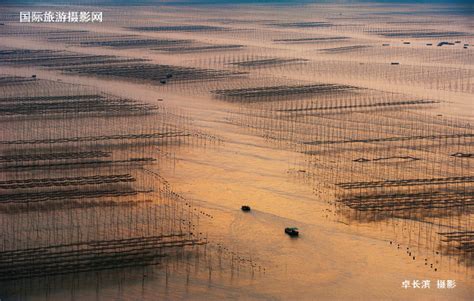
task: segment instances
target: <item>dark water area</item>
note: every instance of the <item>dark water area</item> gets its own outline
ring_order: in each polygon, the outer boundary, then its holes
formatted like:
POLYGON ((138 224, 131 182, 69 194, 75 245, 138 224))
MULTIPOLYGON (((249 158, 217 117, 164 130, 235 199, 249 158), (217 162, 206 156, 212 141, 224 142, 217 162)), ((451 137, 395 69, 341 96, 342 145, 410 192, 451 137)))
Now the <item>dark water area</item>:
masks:
POLYGON ((408 15, 444 15, 448 14, 453 15, 474 15, 474 2, 470 0, 434 0, 430 1, 426 0, 332 0, 167 0, 163 1, 151 0, 44 0, 1 0, 0 5, 90 5, 117 6, 133 7, 146 6, 227 6, 254 5, 260 6, 265 5, 288 7, 302 6, 314 4, 321 4, 368 5, 375 7, 393 6, 398 7, 405 7, 425 5, 430 5, 431 8, 408 11, 400 11, 394 10, 384 13, 378 12, 373 14, 408 15))
POLYGON ((49 0, 45 1, 39 0, 2 0, 1 4, 49 4, 53 3, 58 4, 68 4, 73 5, 77 4, 118 5, 128 5, 132 6, 139 5, 150 5, 154 4, 161 5, 225 5, 252 4, 281 4, 288 5, 311 4, 325 3, 332 4, 370 3, 403 4, 443 4, 469 6, 473 7, 473 2, 469 0, 429 0, 376 0, 378 1, 370 0, 181 0, 160 1, 154 0, 68 0, 49 0))

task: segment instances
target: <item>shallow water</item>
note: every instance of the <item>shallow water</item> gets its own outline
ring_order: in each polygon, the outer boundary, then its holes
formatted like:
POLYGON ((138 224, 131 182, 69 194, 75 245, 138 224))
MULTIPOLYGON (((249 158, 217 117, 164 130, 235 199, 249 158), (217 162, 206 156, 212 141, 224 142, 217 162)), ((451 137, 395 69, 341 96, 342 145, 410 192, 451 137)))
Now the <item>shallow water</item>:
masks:
MULTIPOLYGON (((228 31, 164 32, 132 32, 147 38, 193 39, 203 44, 241 44, 244 49, 226 51, 171 54, 145 48, 125 49, 85 47, 75 44, 80 37, 71 36, 72 43, 47 41, 48 34, 36 36, 4 35, 0 41, 0 47, 65 50, 73 52, 150 59, 150 63, 232 70, 230 63, 255 58, 283 57, 308 59, 310 63, 242 69, 247 75, 213 81, 179 82, 163 85, 131 78, 108 78, 92 75, 63 74, 56 68, 47 69, 36 66, 2 66, 2 73, 24 76, 34 73, 41 79, 84 85, 89 89, 135 99, 153 105, 162 97, 161 105, 190 119, 187 129, 194 137, 179 145, 158 145, 146 149, 143 154, 159 158, 159 162, 147 168, 165 178, 174 191, 193 204, 199 212, 199 230, 210 244, 181 251, 155 266, 8 283, 6 299, 49 300, 85 299, 124 300, 238 299, 247 300, 346 300, 355 298, 369 300, 469 300, 473 294, 472 262, 460 262, 459 256, 444 254, 440 248, 438 232, 458 227, 472 231, 472 213, 468 210, 455 217, 404 218, 397 216, 367 221, 347 213, 345 208, 335 204, 337 193, 333 182, 384 179, 389 175, 401 178, 452 175, 473 175, 470 162, 452 167, 450 161, 422 143, 409 142, 393 145, 394 150, 423 158, 422 162, 380 165, 364 168, 350 161, 361 156, 374 157, 390 154, 392 150, 346 146, 326 146, 320 155, 311 157, 302 153, 301 141, 335 138, 380 137, 398 134, 425 135, 452 133, 458 130, 458 125, 447 121, 437 125, 429 118, 441 114, 463 124, 472 123, 472 78, 474 74, 471 49, 426 48, 425 44, 434 40, 414 39, 411 47, 398 40, 373 34, 374 30, 389 29, 404 31, 420 28, 409 24, 396 25, 386 24, 385 20, 367 17, 368 13, 388 15, 389 20, 404 22, 412 19, 410 6, 400 7, 411 16, 390 13, 391 8, 364 6, 327 5, 321 6, 295 7, 284 11, 274 7, 240 6, 235 11, 219 8, 129 8, 123 18, 88 27, 90 31, 105 34, 131 34, 123 27, 153 24, 199 24, 227 27, 228 31), (439 101, 441 105, 384 111, 366 123, 371 111, 348 114, 347 118, 355 128, 341 128, 346 116, 338 112, 320 117, 304 116, 304 122, 291 119, 279 124, 277 115, 272 115, 272 101, 266 108, 259 103, 226 102, 213 96, 212 90, 264 86, 308 84, 313 82, 353 85, 364 89, 355 94, 315 95, 299 109, 320 103, 356 99, 431 99, 439 101), (272 41, 283 38, 307 38, 316 36, 348 36, 349 41, 283 45, 272 41), (337 25, 327 28, 274 26, 274 19, 286 23, 304 20, 330 21, 337 25), (431 289, 402 289, 403 280, 431 280, 431 289), (358 48, 348 52, 327 53, 323 50, 349 46, 355 44, 370 45, 367 49, 358 48), (436 280, 457 280, 454 289, 436 289, 436 280), (302 231, 298 238, 289 238, 282 230, 294 225, 302 231), (402 69, 394 72, 390 63, 400 59, 402 69), (233 265, 236 257, 246 258, 245 264, 233 265), (240 210, 243 204, 251 206, 252 211, 247 213, 240 210), (392 45, 386 52, 380 45, 386 42, 392 45), (391 122, 379 127, 376 122, 385 123, 385 118, 391 122), (136 16, 149 16, 146 21, 136 16)), ((128 124, 118 119, 101 123, 100 117, 95 128, 86 126, 92 119, 86 119, 76 127, 69 123, 71 131, 124 132, 158 127, 160 120, 151 118, 128 124)), ((449 25, 449 30, 468 32, 462 43, 474 43, 469 17, 449 25)), ((453 146, 435 145, 434 149, 470 152, 470 140, 466 139, 453 146)), ((414 14, 419 20, 429 22, 433 30, 447 30, 436 18, 414 14)), ((79 29, 69 24, 52 24, 27 29, 79 29)), ((137 177, 147 187, 155 180, 146 173, 138 173, 137 177)), ((104 9, 104 15, 120 16, 124 9, 109 7, 104 9)), ((2 140, 10 140, 18 135, 14 129, 2 132, 2 140)), ((6 30, 21 29, 22 24, 11 22, 6 30)), ((38 138, 46 132, 21 132, 38 138)), ((68 136, 68 132, 63 129, 55 133, 68 136)), ((305 95, 295 97, 297 101, 305 101, 305 95)), ((15 13, 15 8, 2 8, 15 13)))

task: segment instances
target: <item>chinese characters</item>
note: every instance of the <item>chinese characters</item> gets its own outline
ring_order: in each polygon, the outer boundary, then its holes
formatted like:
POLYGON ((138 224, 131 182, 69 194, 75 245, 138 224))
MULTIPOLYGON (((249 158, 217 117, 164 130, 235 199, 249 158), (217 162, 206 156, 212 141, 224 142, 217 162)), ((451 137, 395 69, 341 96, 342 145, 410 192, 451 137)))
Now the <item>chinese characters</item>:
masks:
MULTIPOLYGON (((430 289, 432 285, 431 280, 404 280, 402 283, 402 288, 407 289, 411 288, 414 289, 430 289)), ((437 280, 436 283, 436 288, 439 289, 452 289, 456 287, 456 283, 455 280, 437 280)))
POLYGON ((23 23, 101 23, 103 19, 103 12, 70 11, 66 12, 60 11, 56 11, 54 12, 50 11, 40 12, 32 11, 30 12, 20 12, 20 22, 23 23))

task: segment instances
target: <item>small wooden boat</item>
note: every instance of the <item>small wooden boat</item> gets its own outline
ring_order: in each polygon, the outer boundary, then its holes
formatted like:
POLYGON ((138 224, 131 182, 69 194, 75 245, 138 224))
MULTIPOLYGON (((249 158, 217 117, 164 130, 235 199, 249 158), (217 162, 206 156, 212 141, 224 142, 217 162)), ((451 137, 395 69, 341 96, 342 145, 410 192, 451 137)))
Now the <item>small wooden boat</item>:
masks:
POLYGON ((285 233, 293 237, 295 236, 299 236, 299 233, 298 228, 294 227, 288 227, 286 228, 285 229, 285 233))

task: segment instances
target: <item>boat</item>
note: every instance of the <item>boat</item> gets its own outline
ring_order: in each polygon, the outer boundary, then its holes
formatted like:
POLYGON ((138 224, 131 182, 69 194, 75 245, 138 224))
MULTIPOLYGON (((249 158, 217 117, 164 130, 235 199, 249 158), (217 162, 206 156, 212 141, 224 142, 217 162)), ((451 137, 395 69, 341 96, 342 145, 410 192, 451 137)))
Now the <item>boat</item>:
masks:
POLYGON ((299 236, 299 233, 298 228, 294 227, 289 227, 285 228, 285 233, 291 236, 299 236))
POLYGON ((243 205, 241 208, 242 211, 246 211, 247 212, 251 210, 250 206, 246 205, 243 205))

